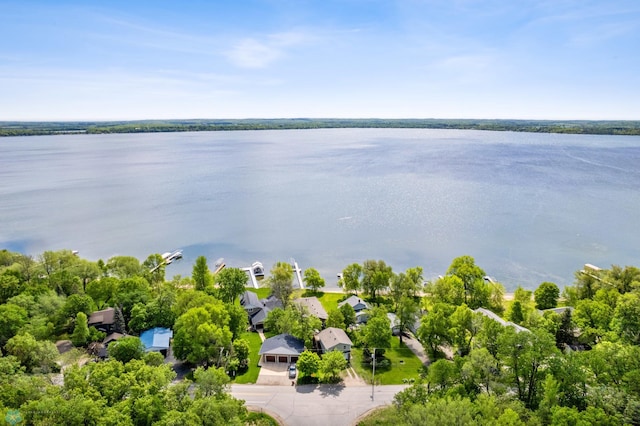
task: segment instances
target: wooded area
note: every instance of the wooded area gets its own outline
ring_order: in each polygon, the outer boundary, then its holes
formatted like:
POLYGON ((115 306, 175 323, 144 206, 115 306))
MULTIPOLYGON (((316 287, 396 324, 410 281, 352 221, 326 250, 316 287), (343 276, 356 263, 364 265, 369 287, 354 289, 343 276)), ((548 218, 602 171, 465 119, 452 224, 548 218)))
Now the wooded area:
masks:
POLYGON ((0 136, 21 136, 67 134, 139 133, 158 132, 257 130, 310 129, 331 128, 413 128, 436 129, 462 129, 546 133, 594 134, 607 135, 640 135, 640 121, 535 120, 467 119, 312 119, 299 118, 295 119, 237 119, 161 120, 91 122, 0 122, 0 136))

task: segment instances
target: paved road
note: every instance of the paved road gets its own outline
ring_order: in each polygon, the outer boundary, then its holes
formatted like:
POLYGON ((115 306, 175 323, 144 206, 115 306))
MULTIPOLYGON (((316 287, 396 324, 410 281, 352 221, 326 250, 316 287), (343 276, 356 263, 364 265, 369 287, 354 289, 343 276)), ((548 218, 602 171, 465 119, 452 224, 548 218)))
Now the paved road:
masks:
POLYGON ((231 394, 236 398, 245 400, 246 405, 258 410, 263 409, 270 414, 275 414, 286 426, 346 426, 351 425, 363 414, 374 408, 390 404, 395 394, 406 387, 406 385, 376 386, 374 392, 372 401, 372 386, 314 385, 286 386, 232 385, 231 394))

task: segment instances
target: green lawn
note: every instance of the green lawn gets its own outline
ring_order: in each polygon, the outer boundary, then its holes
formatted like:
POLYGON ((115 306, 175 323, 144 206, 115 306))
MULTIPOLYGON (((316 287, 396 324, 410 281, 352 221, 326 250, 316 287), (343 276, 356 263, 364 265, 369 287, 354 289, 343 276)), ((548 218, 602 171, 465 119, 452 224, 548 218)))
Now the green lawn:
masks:
POLYGON ((262 342, 258 333, 246 332, 239 337, 248 341, 250 347, 249 362, 249 367, 247 371, 240 375, 236 376, 234 383, 239 384, 256 383, 259 374, 260 368, 258 367, 259 355, 258 355, 262 342))
POLYGON ((324 308, 327 312, 327 313, 337 308, 340 301, 346 298, 344 293, 331 293, 319 292, 316 294, 312 294, 317 297, 324 308))
POLYGON ((256 289, 252 287, 247 287, 246 290, 251 291, 257 294, 258 298, 263 299, 263 298, 267 298, 271 293, 271 292, 270 288, 266 287, 261 287, 257 289, 256 289))
MULTIPOLYGON (((391 348, 385 350, 385 358, 391 362, 391 367, 386 369, 376 367, 375 378, 376 383, 384 385, 397 384, 401 384, 405 383, 403 379, 418 379, 422 367, 422 363, 404 343, 401 346, 398 338, 394 336, 391 341, 391 348)), ((372 376, 372 367, 368 364, 362 364, 363 354, 361 348, 354 348, 351 353, 352 357, 351 364, 360 377, 370 383, 372 376)))

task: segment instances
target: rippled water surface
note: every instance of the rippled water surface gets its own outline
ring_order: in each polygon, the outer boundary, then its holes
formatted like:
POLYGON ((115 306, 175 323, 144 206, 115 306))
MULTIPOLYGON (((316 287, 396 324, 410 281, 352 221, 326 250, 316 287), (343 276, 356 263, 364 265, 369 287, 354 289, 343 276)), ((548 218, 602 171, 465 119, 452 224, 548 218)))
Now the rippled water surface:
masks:
POLYGON ((205 255, 212 262, 223 256, 229 266, 246 266, 258 259, 268 268, 276 261, 295 258, 302 268, 316 267, 332 286, 337 273, 349 263, 382 258, 398 272, 415 265, 423 266, 427 279, 443 273, 454 257, 469 254, 491 275, 511 289, 519 284, 533 289, 542 281, 571 284, 574 272, 589 262, 606 268, 613 264, 640 266, 640 138, 466 131, 397 129, 334 129, 324 130, 49 136, 0 139, 0 247, 32 254, 64 248, 79 250, 86 259, 106 259, 116 254, 136 256, 142 260, 150 253, 184 249, 184 261, 169 266, 166 273, 189 275, 196 256, 205 255))

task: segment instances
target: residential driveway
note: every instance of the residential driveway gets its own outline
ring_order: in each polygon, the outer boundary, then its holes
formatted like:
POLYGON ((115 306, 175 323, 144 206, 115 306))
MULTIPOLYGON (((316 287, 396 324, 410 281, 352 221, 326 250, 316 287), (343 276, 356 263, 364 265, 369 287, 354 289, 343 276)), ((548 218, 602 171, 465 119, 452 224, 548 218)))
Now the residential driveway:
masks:
POLYGON ((291 386, 291 380, 288 376, 288 364, 280 363, 271 363, 263 362, 259 374, 256 385, 274 385, 283 386, 287 385, 291 386))
POLYGON ((408 333, 403 336, 403 343, 405 343, 407 347, 411 349, 414 354, 422 361, 423 365, 427 366, 431 363, 422 345, 415 337, 412 333, 408 333))
POLYGON ((234 397, 244 400, 246 405, 257 411, 264 411, 278 418, 287 426, 346 426, 353 425, 360 416, 375 408, 391 404, 396 393, 406 388, 406 385, 379 386, 374 387, 368 386, 320 385, 282 386, 263 386, 257 385, 232 385, 231 392, 234 397))

